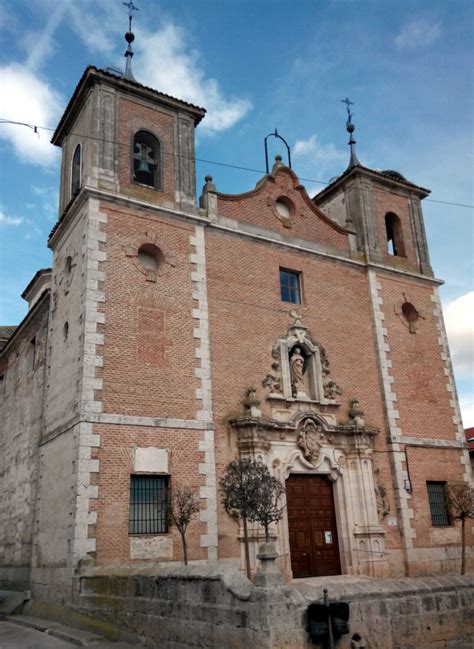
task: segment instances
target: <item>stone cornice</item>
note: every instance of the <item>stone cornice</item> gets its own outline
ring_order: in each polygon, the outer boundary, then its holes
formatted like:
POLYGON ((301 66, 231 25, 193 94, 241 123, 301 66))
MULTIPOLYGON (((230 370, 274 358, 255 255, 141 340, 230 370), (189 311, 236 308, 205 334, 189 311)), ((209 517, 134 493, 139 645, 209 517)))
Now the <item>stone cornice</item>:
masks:
POLYGON ((62 235, 63 227, 72 221, 73 217, 88 198, 93 198, 148 211, 152 213, 159 213, 168 216, 181 219, 194 224, 198 223, 211 229, 221 231, 233 236, 238 236, 256 241, 306 253, 322 258, 337 261, 361 269, 372 269, 414 279, 431 285, 438 286, 444 284, 443 280, 428 276, 412 271, 373 261, 368 262, 350 258, 342 253, 323 249, 315 243, 297 238, 292 242, 281 238, 278 233, 224 217, 220 217, 212 221, 200 215, 146 202, 104 190, 85 186, 53 230, 48 243, 49 247, 55 246, 62 235))

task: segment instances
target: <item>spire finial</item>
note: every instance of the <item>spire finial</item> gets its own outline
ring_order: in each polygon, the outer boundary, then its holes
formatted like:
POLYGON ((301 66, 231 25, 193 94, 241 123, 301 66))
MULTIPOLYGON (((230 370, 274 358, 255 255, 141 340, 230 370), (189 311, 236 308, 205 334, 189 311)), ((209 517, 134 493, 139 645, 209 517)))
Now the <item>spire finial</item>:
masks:
POLYGON ((122 2, 122 4, 128 8, 129 12, 128 19, 129 17, 129 27, 128 31, 125 35, 125 39, 128 44, 127 49, 125 53, 126 62, 126 66, 124 76, 125 79, 133 81, 136 81, 133 74, 132 69, 132 65, 131 61, 134 54, 131 45, 135 38, 132 28, 133 11, 138 11, 139 9, 134 5, 133 0, 129 0, 129 2, 122 2))
POLYGON ((340 101, 346 104, 347 113, 348 115, 346 123, 346 129, 350 136, 348 144, 350 147, 351 152, 350 157, 350 161, 348 166, 348 170, 349 169, 360 164, 355 151, 355 146, 356 142, 353 136, 353 134, 355 127, 352 121, 352 113, 350 107, 353 103, 346 96, 346 99, 340 101))

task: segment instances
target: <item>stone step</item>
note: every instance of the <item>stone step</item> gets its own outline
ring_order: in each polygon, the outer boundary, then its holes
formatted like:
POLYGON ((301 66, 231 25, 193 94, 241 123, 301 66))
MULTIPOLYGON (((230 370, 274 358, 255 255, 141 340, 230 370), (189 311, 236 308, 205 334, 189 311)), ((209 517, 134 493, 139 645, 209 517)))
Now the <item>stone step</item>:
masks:
POLYGON ((18 608, 23 605, 23 603, 31 598, 31 593, 28 591, 10 591, 0 590, 0 614, 10 615, 18 608))
POLYGON ((9 616, 4 616, 5 621, 22 626, 44 632, 50 628, 55 624, 52 622, 31 616, 17 615, 13 615, 9 616))
POLYGON ((46 632, 47 634, 67 641, 77 646, 85 647, 103 640, 103 637, 90 632, 61 625, 53 624, 46 632))

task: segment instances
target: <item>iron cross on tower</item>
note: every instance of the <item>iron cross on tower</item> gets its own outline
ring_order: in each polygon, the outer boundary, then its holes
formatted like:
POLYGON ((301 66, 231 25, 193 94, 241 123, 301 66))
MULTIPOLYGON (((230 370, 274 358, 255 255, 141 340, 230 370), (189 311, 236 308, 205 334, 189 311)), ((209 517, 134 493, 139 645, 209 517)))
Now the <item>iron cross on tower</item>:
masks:
POLYGON ((348 123, 351 122, 352 118, 352 114, 350 109, 350 105, 354 105, 354 102, 351 102, 346 96, 346 99, 342 100, 341 101, 341 102, 346 104, 346 107, 348 115, 348 123))
POLYGON ((131 32, 132 19, 133 17, 132 11, 137 11, 140 9, 139 8, 135 6, 132 0, 131 0, 127 3, 128 2, 122 2, 122 4, 128 8, 129 12, 129 32, 131 32))

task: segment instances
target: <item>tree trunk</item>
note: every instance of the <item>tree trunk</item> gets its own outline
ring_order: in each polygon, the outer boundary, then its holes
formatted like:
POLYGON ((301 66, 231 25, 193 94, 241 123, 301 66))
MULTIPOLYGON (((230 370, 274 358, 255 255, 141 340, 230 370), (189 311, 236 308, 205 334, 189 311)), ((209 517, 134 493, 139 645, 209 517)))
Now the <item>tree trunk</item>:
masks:
POLYGON ((270 542, 270 538, 269 525, 265 525, 265 539, 266 543, 268 543, 270 542))
POLYGON ((464 516, 461 520, 461 544, 462 542, 461 549, 461 575, 465 575, 465 520, 464 516))
POLYGON ((246 571, 248 579, 251 580, 250 556, 249 549, 248 531, 247 526, 247 520, 245 516, 243 517, 244 539, 245 553, 246 571))
POLYGON ((183 557, 184 565, 188 565, 187 548, 186 538, 184 533, 181 533, 182 542, 183 548, 183 557))

